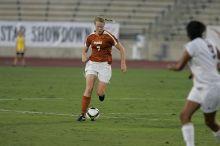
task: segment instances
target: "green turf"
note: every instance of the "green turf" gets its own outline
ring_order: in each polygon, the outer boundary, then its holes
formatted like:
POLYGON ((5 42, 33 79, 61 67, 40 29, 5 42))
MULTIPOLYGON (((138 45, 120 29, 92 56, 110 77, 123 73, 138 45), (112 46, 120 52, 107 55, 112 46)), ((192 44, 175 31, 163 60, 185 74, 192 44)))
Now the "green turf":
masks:
MULTIPOLYGON (((184 71, 180 73, 171 72, 166 70, 129 69, 127 73, 121 73, 119 69, 113 69, 113 76, 111 82, 108 86, 106 96, 106 100, 102 103, 99 102, 94 89, 91 105, 97 107, 101 112, 100 118, 96 121, 86 121, 81 123, 76 121, 77 116, 80 112, 81 97, 84 89, 85 83, 81 68, 69 68, 13 67, 0 67, 0 146, 184 146, 180 129, 179 118, 179 113, 183 105, 186 96, 192 85, 192 81, 187 79, 188 72, 184 71)), ((215 146, 219 145, 214 138, 210 130, 204 126, 202 114, 199 110, 193 119, 195 125, 197 146, 215 146)))

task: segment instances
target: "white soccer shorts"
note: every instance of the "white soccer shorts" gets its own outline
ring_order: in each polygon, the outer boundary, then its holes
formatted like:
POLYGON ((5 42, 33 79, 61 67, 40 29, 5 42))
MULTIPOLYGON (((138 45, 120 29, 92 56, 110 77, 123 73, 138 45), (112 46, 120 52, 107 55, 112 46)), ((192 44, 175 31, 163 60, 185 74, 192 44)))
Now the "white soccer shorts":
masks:
POLYGON ((86 77, 88 74, 92 74, 97 76, 99 80, 105 83, 109 83, 112 75, 112 71, 110 63, 109 65, 108 62, 98 62, 88 61, 86 64, 85 71, 86 77))
POLYGON ((191 90, 189 94, 187 99, 191 101, 193 101, 199 103, 201 106, 201 110, 205 113, 210 113, 218 110, 220 103, 220 84, 216 84, 212 83, 214 84, 206 87, 196 87, 194 86, 191 90))

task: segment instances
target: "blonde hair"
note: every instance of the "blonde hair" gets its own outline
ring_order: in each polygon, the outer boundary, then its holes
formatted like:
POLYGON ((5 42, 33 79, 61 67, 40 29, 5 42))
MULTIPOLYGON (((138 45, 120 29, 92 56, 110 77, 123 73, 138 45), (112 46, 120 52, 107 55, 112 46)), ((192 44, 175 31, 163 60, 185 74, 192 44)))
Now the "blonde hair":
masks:
POLYGON ((105 23, 107 21, 112 22, 113 20, 105 18, 103 17, 105 16, 96 16, 94 20, 94 23, 99 22, 105 23))
POLYGON ((94 20, 94 24, 96 24, 96 22, 100 22, 105 23, 105 19, 104 18, 100 16, 96 16, 94 20))

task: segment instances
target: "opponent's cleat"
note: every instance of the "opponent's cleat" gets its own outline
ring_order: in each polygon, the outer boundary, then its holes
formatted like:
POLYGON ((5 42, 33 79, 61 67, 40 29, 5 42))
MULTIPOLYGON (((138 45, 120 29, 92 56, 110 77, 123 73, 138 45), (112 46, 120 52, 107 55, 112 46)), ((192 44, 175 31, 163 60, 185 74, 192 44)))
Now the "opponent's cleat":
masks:
POLYGON ((104 101, 105 97, 105 95, 101 96, 99 96, 99 100, 102 101, 104 101))
POLYGON ((86 119, 84 115, 80 115, 78 119, 76 120, 79 121, 85 121, 86 119))

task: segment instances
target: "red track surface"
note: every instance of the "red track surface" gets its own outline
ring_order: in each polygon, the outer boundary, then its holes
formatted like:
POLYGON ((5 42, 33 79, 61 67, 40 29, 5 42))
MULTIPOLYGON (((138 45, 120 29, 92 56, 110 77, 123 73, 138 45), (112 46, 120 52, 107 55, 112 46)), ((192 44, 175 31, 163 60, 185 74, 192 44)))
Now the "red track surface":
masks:
MULTIPOLYGON (((45 67, 43 66, 52 67, 84 67, 84 65, 81 61, 80 59, 52 59, 46 58, 48 59, 42 58, 27 58, 26 61, 27 62, 27 66, 39 66, 45 67)), ((172 62, 156 61, 136 60, 127 60, 127 67, 130 68, 166 68, 167 64, 172 62)), ((9 66, 13 65, 13 58, 7 58, 3 57, 5 58, 0 58, 0 66, 9 66)), ((120 66, 120 61, 117 60, 113 60, 112 67, 115 68, 119 68, 120 66)))

